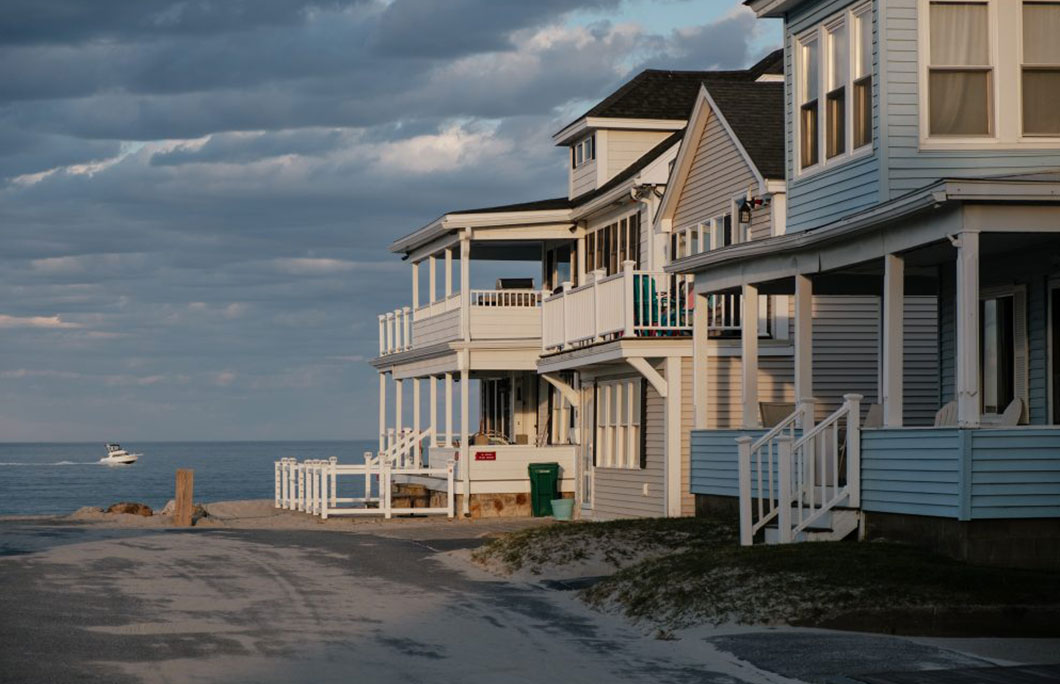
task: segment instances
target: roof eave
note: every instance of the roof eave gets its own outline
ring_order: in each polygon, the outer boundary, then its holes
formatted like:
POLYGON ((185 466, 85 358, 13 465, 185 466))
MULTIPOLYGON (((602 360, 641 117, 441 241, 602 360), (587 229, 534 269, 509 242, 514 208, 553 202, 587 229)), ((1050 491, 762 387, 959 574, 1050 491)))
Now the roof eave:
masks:
POLYGON ((474 228, 484 228, 517 225, 529 225, 571 222, 572 209, 559 209, 481 213, 447 213, 426 226, 391 243, 389 250, 393 253, 405 253, 418 248, 452 231, 467 227, 474 228))
POLYGON ((687 124, 687 119, 659 119, 604 117, 583 117, 553 135, 553 141, 556 146, 565 146, 570 144, 590 130, 607 129, 673 131, 682 130, 687 124))
POLYGON ((785 14, 806 0, 749 0, 744 4, 754 11, 758 18, 783 18, 785 14))

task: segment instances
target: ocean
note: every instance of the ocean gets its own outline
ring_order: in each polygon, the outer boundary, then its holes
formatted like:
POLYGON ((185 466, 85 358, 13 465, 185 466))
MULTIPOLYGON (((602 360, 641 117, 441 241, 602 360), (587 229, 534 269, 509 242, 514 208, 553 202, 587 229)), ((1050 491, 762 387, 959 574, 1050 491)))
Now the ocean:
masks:
POLYGON ((316 442, 142 442, 121 444, 127 451, 143 454, 135 465, 113 466, 98 463, 106 453, 102 443, 0 443, 0 515, 68 514, 84 506, 105 507, 121 501, 143 502, 158 511, 174 494, 176 469, 194 469, 194 499, 201 503, 246 499, 272 499, 274 495, 274 462, 284 456, 300 459, 338 457, 340 463, 362 463, 364 451, 378 448, 373 441, 316 442))

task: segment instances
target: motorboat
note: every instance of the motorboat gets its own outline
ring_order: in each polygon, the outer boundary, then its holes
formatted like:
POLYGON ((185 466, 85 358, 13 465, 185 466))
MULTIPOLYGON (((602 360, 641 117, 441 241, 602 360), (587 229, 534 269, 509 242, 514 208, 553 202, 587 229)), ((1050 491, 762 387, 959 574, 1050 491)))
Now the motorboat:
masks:
POLYGON ((107 456, 100 460, 100 463, 115 465, 126 465, 135 463, 142 454, 136 453, 129 453, 117 443, 106 443, 107 456))

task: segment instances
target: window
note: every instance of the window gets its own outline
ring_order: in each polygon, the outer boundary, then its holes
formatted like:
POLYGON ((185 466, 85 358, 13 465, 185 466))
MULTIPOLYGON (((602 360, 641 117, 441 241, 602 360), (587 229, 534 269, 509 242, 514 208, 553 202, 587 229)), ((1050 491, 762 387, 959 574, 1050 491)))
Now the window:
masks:
POLYGON ((800 55, 802 67, 800 82, 800 151, 801 169, 812 166, 818 162, 818 73, 817 40, 815 36, 800 45, 800 55))
POLYGON ((1023 37, 1022 74, 1022 126, 1024 135, 1060 135, 1060 2, 1025 2, 1022 9, 1023 37))
POLYGON ((846 86, 849 76, 849 45, 847 27, 843 20, 826 30, 828 42, 828 89, 826 95, 826 156, 830 159, 845 152, 846 134, 845 126, 846 118, 846 86))
POLYGON ((572 145, 571 154, 572 168, 577 168, 587 163, 596 159, 595 138, 595 133, 572 145))
POLYGON ((871 4, 863 3, 853 9, 844 11, 802 35, 798 42, 795 83, 798 109, 798 168, 803 171, 821 163, 821 146, 825 162, 842 161, 860 149, 872 147, 873 33, 871 4))
POLYGON ((852 101, 853 110, 853 147, 858 148, 872 143, 872 87, 873 77, 872 30, 871 7, 866 7, 854 14, 853 34, 852 35, 855 47, 852 101))
POLYGON ((992 134, 993 68, 990 53, 988 29, 988 5, 984 2, 947 2, 931 1, 929 11, 930 30, 929 35, 928 94, 928 127, 931 136, 988 136, 992 134))
POLYGON ((638 212, 613 223, 597 228, 588 233, 586 237, 586 269, 589 273, 594 270, 604 270, 608 276, 622 271, 624 261, 629 260, 639 264, 640 236, 640 217, 638 212))
POLYGON ((602 381, 597 383, 595 448, 597 452, 596 464, 601 467, 624 468, 634 469, 643 467, 642 460, 641 426, 644 404, 644 391, 643 380, 636 378, 602 381))

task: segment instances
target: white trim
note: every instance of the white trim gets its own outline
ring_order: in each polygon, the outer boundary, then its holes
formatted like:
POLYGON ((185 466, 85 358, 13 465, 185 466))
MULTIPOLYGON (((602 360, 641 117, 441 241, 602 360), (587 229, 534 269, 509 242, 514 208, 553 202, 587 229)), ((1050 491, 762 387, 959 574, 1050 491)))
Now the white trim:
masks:
POLYGON ((644 357, 627 357, 625 361, 647 379, 660 396, 664 398, 668 396, 668 382, 644 357))
POLYGON ((688 121, 684 119, 653 119, 598 117, 583 117, 557 132, 552 137, 555 146, 564 146, 569 145, 571 141, 584 134, 589 129, 655 130, 668 131, 675 131, 683 129, 688 121))

